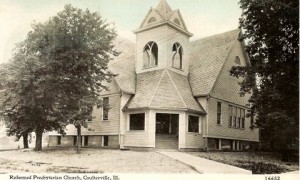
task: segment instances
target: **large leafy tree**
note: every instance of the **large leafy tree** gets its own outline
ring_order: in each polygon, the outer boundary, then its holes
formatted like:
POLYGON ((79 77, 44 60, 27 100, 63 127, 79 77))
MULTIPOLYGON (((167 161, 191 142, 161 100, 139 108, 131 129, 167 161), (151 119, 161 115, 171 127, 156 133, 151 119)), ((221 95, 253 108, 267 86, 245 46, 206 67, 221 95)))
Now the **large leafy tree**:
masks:
MULTIPOLYGON (((33 31, 29 32, 25 41, 19 46, 16 57, 22 56, 22 62, 28 75, 25 81, 28 89, 22 94, 20 94, 20 99, 28 96, 33 112, 29 116, 35 127, 37 138, 41 143, 41 137, 38 132, 53 130, 63 131, 68 124, 74 124, 78 132, 78 152, 81 144, 80 137, 81 127, 86 125, 86 121, 92 118, 93 107, 102 105, 98 98, 98 96, 101 90, 106 88, 102 82, 109 81, 114 75, 108 71, 107 63, 119 54, 114 49, 112 41, 116 38, 116 33, 109 23, 105 22, 98 13, 91 13, 88 9, 84 11, 67 4, 63 11, 59 12, 56 16, 52 17, 45 23, 37 23, 33 24, 33 31), (32 116, 37 116, 36 121, 32 116)), ((41 144, 37 149, 41 150, 41 144)))
POLYGON ((254 90, 250 101, 252 105, 252 109, 256 116, 256 121, 255 126, 261 129, 261 137, 264 142, 276 142, 283 152, 292 144, 298 142, 299 120, 299 98, 298 94, 299 70, 299 15, 298 17, 299 4, 299 0, 241 0, 240 5, 243 10, 242 16, 240 20, 240 25, 243 31, 242 39, 246 41, 246 50, 249 55, 251 67, 233 67, 231 71, 232 75, 237 77, 241 76, 246 77, 241 86, 241 93, 247 93, 254 90))

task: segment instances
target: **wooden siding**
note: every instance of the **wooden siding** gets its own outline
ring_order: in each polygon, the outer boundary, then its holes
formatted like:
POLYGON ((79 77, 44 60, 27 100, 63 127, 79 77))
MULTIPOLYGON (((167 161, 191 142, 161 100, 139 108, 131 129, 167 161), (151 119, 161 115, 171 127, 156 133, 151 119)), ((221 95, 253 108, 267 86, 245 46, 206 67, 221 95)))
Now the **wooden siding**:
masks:
POLYGON ((202 116, 186 113, 185 118, 186 124, 185 133, 186 131, 185 138, 185 148, 203 148, 204 146, 203 129, 203 120, 202 116), (188 132, 188 117, 189 115, 198 116, 199 118, 199 125, 200 123, 199 130, 200 132, 198 133, 188 132))
MULTIPOLYGON (((258 141, 258 129, 251 130, 249 127, 250 127, 250 118, 245 118, 245 129, 229 127, 229 103, 224 101, 213 98, 210 98, 208 102, 208 137, 214 137, 228 139, 246 140, 253 141, 258 141), (217 102, 221 102, 221 125, 217 125, 217 102)), ((246 108, 241 106, 240 106, 242 108, 246 108)))
POLYGON ((104 133, 111 134, 117 134, 119 133, 120 125, 120 103, 121 97, 120 99, 120 94, 110 94, 112 95, 102 96, 105 97, 109 97, 109 106, 110 108, 108 114, 108 120, 103 120, 103 112, 102 108, 97 109, 97 108, 94 109, 93 116, 94 117, 92 121, 88 122, 88 127, 89 131, 85 130, 82 131, 83 136, 84 135, 104 133))
POLYGON ((123 138, 124 144, 122 144, 126 147, 153 147, 153 145, 150 145, 149 140, 149 135, 150 137, 149 130, 149 110, 145 110, 147 111, 137 111, 125 112, 126 116, 126 120, 124 125, 126 130, 124 135, 123 138), (145 130, 136 130, 130 131, 129 128, 129 115, 136 113, 145 113, 145 130))

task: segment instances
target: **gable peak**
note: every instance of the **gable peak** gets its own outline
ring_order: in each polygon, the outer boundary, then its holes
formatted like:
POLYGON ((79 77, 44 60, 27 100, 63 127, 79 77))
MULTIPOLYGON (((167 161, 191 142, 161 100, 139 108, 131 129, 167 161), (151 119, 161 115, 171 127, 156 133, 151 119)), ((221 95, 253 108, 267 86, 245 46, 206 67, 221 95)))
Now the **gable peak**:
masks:
POLYGON ((170 18, 169 17, 172 13, 173 12, 171 8, 167 2, 165 1, 167 0, 160 0, 159 4, 156 6, 155 10, 157 10, 160 15, 166 20, 170 18))

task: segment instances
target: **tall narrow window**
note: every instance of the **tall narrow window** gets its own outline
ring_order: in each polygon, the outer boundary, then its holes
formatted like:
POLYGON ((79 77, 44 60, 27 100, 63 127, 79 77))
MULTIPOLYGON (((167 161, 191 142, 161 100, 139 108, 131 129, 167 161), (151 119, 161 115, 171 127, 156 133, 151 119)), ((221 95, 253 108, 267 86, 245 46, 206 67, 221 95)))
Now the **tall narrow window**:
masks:
POLYGON ((109 98, 108 97, 104 97, 103 100, 103 108, 102 106, 103 112, 103 120, 108 120, 108 116, 109 106, 109 98))
POLYGON ((182 62, 183 50, 181 45, 178 42, 174 44, 172 49, 173 53, 172 62, 172 66, 176 68, 182 69, 182 62))
POLYGON ((251 112, 250 117, 250 129, 253 130, 254 128, 254 114, 252 110, 251 110, 250 114, 251 112))
POLYGON ((193 116, 189 115, 188 118, 188 132, 192 132, 199 133, 199 117, 197 116, 193 116))
POLYGON ((158 47, 156 43, 152 41, 148 43, 147 43, 144 48, 143 52, 144 68, 146 68, 153 67, 158 65, 158 47))
POLYGON ((240 122, 241 116, 241 109, 239 108, 237 108, 237 120, 236 127, 239 128, 240 127, 240 123, 242 122, 240 122))
POLYGON ((109 138, 108 136, 103 136, 103 146, 108 146, 109 138))
POLYGON ((237 113, 237 109, 235 106, 233 109, 233 127, 236 127, 236 119, 237 113))
POLYGON ((61 145, 61 136, 57 136, 57 145, 61 145))
POLYGON ((219 124, 220 126, 221 122, 221 102, 218 102, 217 105, 217 124, 219 124))
POLYGON ((231 128, 232 124, 232 118, 233 108, 230 104, 229 107, 229 125, 231 128))
POLYGON ((84 146, 88 146, 88 136, 84 136, 84 146))
POLYGON ((77 145, 77 136, 73 136, 73 144, 74 146, 77 145))
POLYGON ((244 128, 245 126, 245 109, 242 109, 241 120, 242 121, 241 124, 241 128, 244 128))

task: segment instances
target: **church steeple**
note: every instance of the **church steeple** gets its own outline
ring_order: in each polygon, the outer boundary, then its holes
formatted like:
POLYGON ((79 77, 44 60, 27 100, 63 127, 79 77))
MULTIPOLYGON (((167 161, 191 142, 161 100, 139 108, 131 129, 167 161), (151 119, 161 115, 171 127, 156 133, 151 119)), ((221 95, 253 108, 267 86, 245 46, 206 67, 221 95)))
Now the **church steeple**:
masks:
POLYGON ((164 0, 160 0, 159 4, 153 9, 152 7, 148 12, 148 13, 145 17, 140 26, 134 33, 138 33, 145 30, 153 27, 167 24, 172 27, 181 31, 190 37, 193 35, 188 31, 184 21, 181 14, 179 10, 172 10, 168 3, 164 0))
POLYGON ((136 72, 140 73, 162 69, 168 69, 177 73, 184 75, 188 75, 189 67, 189 39, 192 35, 187 29, 185 23, 179 10, 172 10, 168 3, 164 0, 161 0, 155 8, 150 8, 150 9, 139 27, 135 32, 136 36, 136 72))

